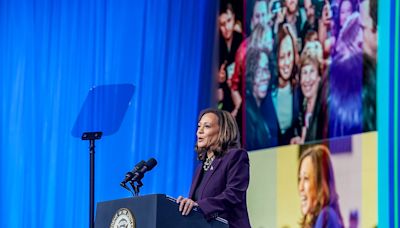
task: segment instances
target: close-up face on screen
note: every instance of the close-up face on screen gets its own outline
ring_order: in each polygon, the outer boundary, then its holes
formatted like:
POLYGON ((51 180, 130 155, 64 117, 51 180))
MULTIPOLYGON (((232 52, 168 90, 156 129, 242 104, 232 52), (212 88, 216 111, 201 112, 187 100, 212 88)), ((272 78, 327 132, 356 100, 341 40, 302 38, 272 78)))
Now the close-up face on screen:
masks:
POLYGON ((331 213, 341 225, 347 227, 367 226, 374 227, 377 223, 377 210, 376 187, 369 184, 376 182, 377 166, 370 166, 368 172, 373 173, 370 179, 366 180, 363 172, 365 168, 362 164, 370 164, 377 155, 376 148, 361 148, 355 141, 365 144, 376 145, 377 122, 376 85, 377 63, 377 0, 240 0, 234 1, 220 0, 219 21, 223 20, 228 15, 234 15, 232 23, 232 36, 226 36, 226 29, 220 25, 219 32, 218 72, 216 76, 218 85, 215 93, 219 108, 230 112, 235 117, 241 132, 242 145, 250 152, 250 159, 265 159, 270 156, 270 166, 258 166, 256 160, 252 166, 253 178, 250 189, 250 210, 260 207, 266 213, 254 212, 257 216, 250 215, 255 227, 280 227, 316 224, 319 213, 331 213), (308 157, 302 158, 303 148, 312 145, 321 147, 318 157, 311 152, 308 157), (288 187, 288 197, 280 196, 278 189, 288 187), (263 215, 273 217, 273 223, 263 223, 263 215), (294 212, 285 218, 284 205, 291 205, 288 209, 294 212), (265 181, 269 183, 269 188, 262 192, 254 186, 267 185, 265 181), (261 193, 264 203, 276 202, 266 206, 261 206, 262 202, 257 200, 261 193), (351 191, 346 191, 346 183, 352 183, 350 187, 351 191), (268 72, 268 76, 261 77, 259 72, 268 72), (310 174, 305 175, 299 170, 309 170, 310 174), (283 183, 278 177, 285 178, 289 183, 283 183), (371 203, 370 209, 365 207, 366 202, 371 203), (287 151, 285 155, 281 154, 280 150, 287 151), (366 197, 373 196, 369 202, 366 197), (332 174, 324 177, 328 171, 332 174), (336 182, 330 182, 334 176, 336 182), (307 166, 301 166, 304 161, 307 166), (288 160, 282 159, 286 155, 288 160), (315 199, 314 194, 319 196, 315 199))

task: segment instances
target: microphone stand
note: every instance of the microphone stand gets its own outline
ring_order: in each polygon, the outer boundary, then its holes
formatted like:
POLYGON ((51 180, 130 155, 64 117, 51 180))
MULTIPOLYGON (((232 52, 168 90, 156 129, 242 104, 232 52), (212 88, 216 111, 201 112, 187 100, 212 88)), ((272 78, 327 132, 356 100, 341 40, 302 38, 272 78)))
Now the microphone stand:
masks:
POLYGON ((129 182, 132 187, 132 190, 133 188, 135 194, 134 195, 134 196, 138 196, 139 195, 140 187, 144 186, 143 185, 143 184, 139 178, 136 182, 137 182, 137 185, 135 185, 135 181, 132 181, 132 180, 129 182))
POLYGON ((82 140, 89 140, 90 161, 90 182, 89 199, 90 203, 89 214, 89 226, 90 228, 94 228, 94 186, 95 178, 94 180, 95 168, 95 140, 101 139, 102 135, 102 132, 86 132, 82 134, 82 140))

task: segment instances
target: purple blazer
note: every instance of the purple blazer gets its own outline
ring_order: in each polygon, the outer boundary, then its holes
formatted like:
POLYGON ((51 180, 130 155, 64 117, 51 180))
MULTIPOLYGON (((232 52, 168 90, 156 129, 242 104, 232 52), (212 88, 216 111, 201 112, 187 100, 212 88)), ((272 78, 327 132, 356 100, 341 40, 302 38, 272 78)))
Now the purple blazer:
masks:
MULTIPOLYGON (((250 224, 247 210, 246 199, 246 193, 249 183, 249 160, 247 152, 242 149, 230 149, 225 155, 214 160, 210 169, 205 175, 204 183, 200 190, 199 198, 197 202, 206 219, 208 220, 219 216, 225 219, 229 222, 229 227, 233 227, 244 228, 251 227, 250 224)), ((202 168, 202 163, 199 163, 195 172, 190 191, 189 198, 193 198, 196 188, 200 180, 200 175, 202 168)))

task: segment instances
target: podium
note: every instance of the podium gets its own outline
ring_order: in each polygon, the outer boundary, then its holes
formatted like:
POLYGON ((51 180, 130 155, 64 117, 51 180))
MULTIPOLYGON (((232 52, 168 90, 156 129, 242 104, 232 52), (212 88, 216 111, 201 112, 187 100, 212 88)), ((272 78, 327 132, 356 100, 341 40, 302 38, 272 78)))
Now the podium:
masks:
POLYGON ((176 200, 163 194, 154 194, 137 197, 120 199, 116 200, 101 202, 97 204, 95 227, 98 228, 122 227, 141 228, 164 228, 168 227, 181 228, 206 228, 210 227, 215 228, 229 228, 228 224, 225 219, 219 218, 207 222, 202 214, 194 209, 188 216, 182 216, 178 209, 179 205, 174 201, 176 200))

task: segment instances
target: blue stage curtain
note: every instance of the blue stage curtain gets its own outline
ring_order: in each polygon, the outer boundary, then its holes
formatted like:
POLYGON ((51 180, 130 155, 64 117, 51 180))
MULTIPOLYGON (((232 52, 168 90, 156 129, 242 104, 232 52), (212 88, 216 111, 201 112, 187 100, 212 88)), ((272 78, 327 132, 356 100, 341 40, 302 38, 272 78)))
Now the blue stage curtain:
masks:
POLYGON ((0 0, 0 95, 1 103, 0 162, 1 186, 0 227, 87 227, 89 202, 89 159, 88 142, 71 136, 72 127, 90 87, 105 84, 131 83, 135 85, 135 92, 130 106, 118 132, 111 136, 107 136, 96 142, 96 202, 131 196, 129 192, 118 185, 125 175, 139 161, 153 157, 158 160, 158 166, 144 176, 141 194, 164 193, 175 196, 188 194, 194 167, 194 145, 198 111, 210 103, 211 97, 202 95, 210 94, 213 52, 216 29, 217 1, 153 0, 119 0, 115 1, 79 0, 62 0, 54 1, 38 0, 14 1, 0 0))

